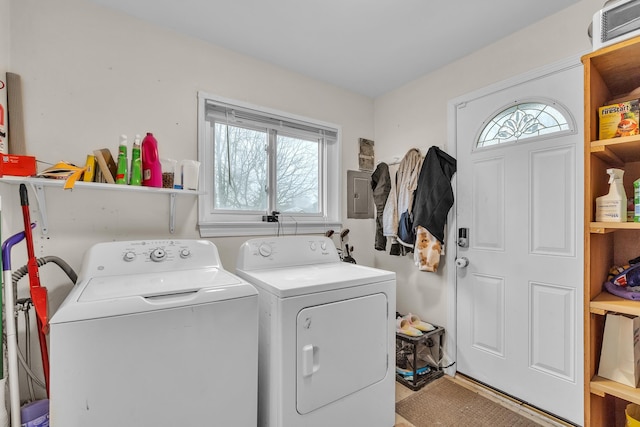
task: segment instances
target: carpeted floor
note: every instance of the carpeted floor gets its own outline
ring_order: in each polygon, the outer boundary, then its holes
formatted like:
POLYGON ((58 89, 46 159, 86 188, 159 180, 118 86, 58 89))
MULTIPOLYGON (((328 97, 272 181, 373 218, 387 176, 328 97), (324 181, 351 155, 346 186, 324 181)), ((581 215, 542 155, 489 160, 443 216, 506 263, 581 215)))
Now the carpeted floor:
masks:
POLYGON ((396 412, 416 427, 447 426, 458 427, 462 426, 511 427, 539 427, 539 424, 448 379, 443 377, 428 384, 421 390, 396 403, 396 412))

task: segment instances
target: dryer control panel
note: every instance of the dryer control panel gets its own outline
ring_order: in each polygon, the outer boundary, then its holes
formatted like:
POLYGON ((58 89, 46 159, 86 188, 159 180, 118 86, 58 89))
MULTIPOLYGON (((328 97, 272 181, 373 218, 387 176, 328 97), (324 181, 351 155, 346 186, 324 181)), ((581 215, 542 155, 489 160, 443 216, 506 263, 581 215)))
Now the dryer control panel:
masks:
POLYGON ((315 236, 284 236, 282 237, 260 238, 247 240, 240 248, 236 268, 242 270, 255 270, 265 268, 275 268, 327 263, 341 262, 334 243, 330 238, 315 236))
POLYGON ((133 274, 156 273, 165 271, 188 270, 206 268, 221 268, 219 255, 214 244, 208 241, 200 240, 171 240, 155 240, 108 242, 94 245, 85 255, 81 271, 85 274, 95 277, 133 274))

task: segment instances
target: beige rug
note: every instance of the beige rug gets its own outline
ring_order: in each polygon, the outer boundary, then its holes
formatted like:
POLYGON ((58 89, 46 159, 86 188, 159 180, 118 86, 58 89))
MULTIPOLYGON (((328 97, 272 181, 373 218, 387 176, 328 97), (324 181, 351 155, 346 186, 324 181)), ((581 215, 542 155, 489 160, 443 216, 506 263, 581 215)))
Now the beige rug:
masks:
POLYGON ((428 384, 424 388, 410 396, 396 403, 396 412, 417 427, 445 426, 458 427, 462 426, 511 427, 538 427, 539 424, 488 399, 446 378, 442 377, 428 384))

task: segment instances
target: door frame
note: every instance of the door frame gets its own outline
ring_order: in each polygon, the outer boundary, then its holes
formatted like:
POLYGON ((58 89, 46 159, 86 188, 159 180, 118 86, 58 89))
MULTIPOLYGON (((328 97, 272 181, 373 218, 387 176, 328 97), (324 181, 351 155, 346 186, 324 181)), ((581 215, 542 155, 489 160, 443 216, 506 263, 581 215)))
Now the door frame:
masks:
MULTIPOLYGON (((450 100, 447 104, 447 143, 448 153, 457 159, 458 145, 456 127, 457 129, 457 113, 458 107, 477 99, 508 88, 576 67, 582 67, 581 57, 589 52, 585 51, 577 55, 534 69, 530 71, 481 88, 450 100)), ((445 257, 447 269, 447 330, 445 336, 445 347, 451 362, 457 361, 457 270, 455 263, 457 256, 457 177, 456 173, 451 183, 454 195, 454 203, 447 217, 446 241, 449 242, 445 257)), ((457 371, 457 363, 444 370, 447 375, 454 376, 457 371)), ((584 131, 584 122, 576 123, 578 132, 584 131)), ((579 338, 584 342, 584 337, 579 338)), ((580 214, 577 209, 576 214, 580 214)))

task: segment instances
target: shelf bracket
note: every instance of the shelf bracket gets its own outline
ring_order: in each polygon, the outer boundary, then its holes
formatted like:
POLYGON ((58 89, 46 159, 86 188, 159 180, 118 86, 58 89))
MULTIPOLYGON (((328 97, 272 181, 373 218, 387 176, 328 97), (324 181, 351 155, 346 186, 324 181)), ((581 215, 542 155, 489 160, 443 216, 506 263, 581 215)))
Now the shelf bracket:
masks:
POLYGON ((44 186, 40 184, 35 184, 35 185, 31 183, 32 190, 34 191, 39 209, 41 221, 41 225, 40 230, 43 235, 48 235, 48 221, 44 186))
POLYGON ((169 230, 171 234, 173 234, 175 230, 175 205, 176 193, 172 192, 171 194, 170 192, 170 211, 169 226, 169 230))

